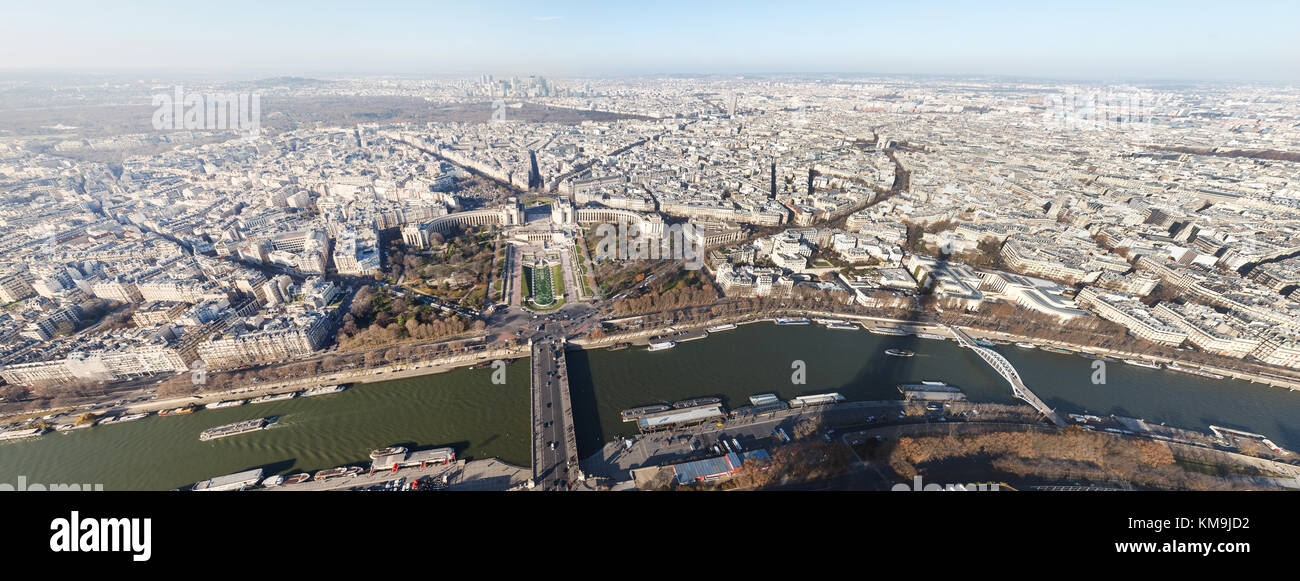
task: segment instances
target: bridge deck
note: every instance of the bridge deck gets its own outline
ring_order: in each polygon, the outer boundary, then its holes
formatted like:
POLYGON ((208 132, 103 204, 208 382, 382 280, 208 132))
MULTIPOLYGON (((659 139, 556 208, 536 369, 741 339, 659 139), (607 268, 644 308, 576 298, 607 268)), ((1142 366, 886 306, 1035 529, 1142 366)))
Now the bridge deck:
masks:
POLYGON ((977 345, 966 333, 955 327, 949 326, 950 330, 961 346, 973 350, 978 356, 992 367, 1010 384, 1014 395, 1028 403, 1056 425, 1063 428, 1066 424, 1063 419, 1034 394, 1023 382, 1013 365, 999 353, 991 349, 977 345))
POLYGON ((549 335, 533 339, 531 358, 531 382, 533 481, 543 490, 567 489, 567 484, 575 481, 578 474, 578 455, 564 349, 564 340, 549 335), (556 449, 549 447, 552 442, 556 443, 556 449))

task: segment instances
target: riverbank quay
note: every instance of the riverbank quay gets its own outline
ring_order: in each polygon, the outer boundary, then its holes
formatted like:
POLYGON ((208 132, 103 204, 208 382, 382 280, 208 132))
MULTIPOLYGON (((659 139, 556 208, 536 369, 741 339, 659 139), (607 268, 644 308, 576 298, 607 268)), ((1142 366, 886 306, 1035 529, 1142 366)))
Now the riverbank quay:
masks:
MULTIPOLYGON (((1256 472, 1260 474, 1229 474, 1220 476, 1246 486, 1263 490, 1286 489, 1300 489, 1300 467, 1287 463, 1225 450, 1171 441, 1147 434, 1128 434, 1106 433, 1107 436, 1134 441, 1142 440, 1158 442, 1168 447, 1175 458, 1181 461, 1210 466, 1226 467, 1256 472)), ((878 426, 843 432, 839 439, 851 448, 858 443, 877 437, 892 440, 904 437, 920 438, 938 436, 970 436, 994 432, 1017 431, 1033 431, 1045 433, 1059 433, 1061 429, 1041 424, 1023 424, 960 422, 937 423, 933 422, 912 423, 878 426)), ((858 461, 866 462, 859 456, 858 461)))
POLYGON ((400 479, 408 485, 414 481, 427 478, 435 483, 435 489, 453 491, 504 491, 525 489, 531 474, 529 469, 511 464, 496 458, 487 458, 473 461, 458 460, 448 464, 403 468, 394 472, 390 470, 333 478, 321 481, 312 480, 298 484, 261 489, 270 492, 352 491, 372 489, 400 479))
POLYGON ((1077 352, 1109 356, 1120 359, 1140 359, 1163 364, 1175 363, 1221 375, 1230 378, 1284 388, 1294 392, 1300 390, 1300 381, 1254 373, 1246 372, 1224 367, 1202 364, 1191 364, 1173 359, 1120 350, 1100 348, 1095 346, 1018 336, 1010 334, 970 327, 960 327, 973 337, 983 339, 995 338, 1016 342, 1026 341, 1041 345, 1062 348, 1077 352))
POLYGON ((795 433, 795 426, 809 420, 817 420, 823 428, 841 429, 865 426, 937 422, 939 426, 956 421, 1038 424, 1038 415, 1029 406, 998 404, 955 404, 940 413, 928 412, 918 403, 890 400, 877 401, 852 401, 835 404, 778 410, 746 416, 738 416, 715 422, 706 422, 695 426, 623 436, 607 443, 597 452, 586 457, 580 464, 585 474, 617 483, 633 480, 636 470, 718 455, 710 449, 721 440, 735 438, 743 450, 775 447, 784 443, 774 433, 779 427, 789 434, 795 433))
POLYGON ((127 413, 142 413, 174 408, 187 405, 204 405, 231 399, 240 399, 291 392, 325 385, 370 383, 435 374, 496 360, 511 360, 526 357, 530 354, 526 346, 432 359, 360 369, 354 369, 226 390, 131 404, 125 407, 127 413))
MULTIPOLYGON (((952 337, 946 325, 922 323, 898 319, 817 311, 786 311, 759 315, 714 318, 704 322, 687 325, 669 325, 607 335, 597 340, 582 338, 572 339, 569 343, 572 349, 599 349, 619 343, 629 343, 633 345, 648 345, 650 338, 684 332, 699 332, 716 325, 729 324, 740 325, 763 322, 773 322, 779 317, 808 317, 829 318, 857 322, 869 330, 876 326, 894 327, 909 334, 926 333, 952 337)), ((1150 356, 1140 353, 1018 335, 966 326, 958 326, 974 338, 983 339, 993 338, 1014 342, 1029 342, 1037 345, 1056 347, 1080 353, 1110 356, 1119 359, 1143 359, 1164 364, 1175 362, 1230 378, 1282 388, 1292 391, 1300 391, 1300 380, 1296 380, 1218 366, 1181 362, 1170 358, 1150 356)), ((633 316, 609 320, 614 322, 633 320, 640 317, 633 316)))
MULTIPOLYGON (((620 437, 583 460, 582 467, 588 475, 614 489, 646 489, 662 485, 662 467, 720 455, 714 446, 727 442, 731 449, 749 450, 764 449, 769 452, 787 443, 773 433, 779 428, 787 434, 795 434, 798 426, 812 419, 817 430, 804 436, 804 441, 839 441, 849 446, 878 435, 884 438, 967 435, 995 432, 1033 430, 1055 434, 1065 429, 1045 424, 1029 406, 994 404, 952 404, 941 410, 917 413, 918 405, 895 401, 859 401, 800 409, 790 409, 685 428, 620 437), (977 408, 985 413, 970 413, 977 408)), ((1242 454, 1210 445, 1194 445, 1193 440, 1177 442, 1161 431, 1135 433, 1103 433, 1116 438, 1159 442, 1169 448, 1177 458, 1191 463, 1243 469, 1257 474, 1230 474, 1229 479, 1256 489, 1300 489, 1300 467, 1279 461, 1242 454)))

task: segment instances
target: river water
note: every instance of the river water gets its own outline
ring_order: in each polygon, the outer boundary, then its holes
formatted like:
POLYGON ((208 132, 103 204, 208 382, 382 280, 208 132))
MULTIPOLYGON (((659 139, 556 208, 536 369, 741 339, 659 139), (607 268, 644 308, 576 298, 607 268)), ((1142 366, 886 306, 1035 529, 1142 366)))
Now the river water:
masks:
POLYGON ((492 385, 490 368, 482 370, 459 369, 440 374, 353 386, 342 393, 197 412, 183 416, 151 417, 127 423, 44 435, 35 440, 0 443, 0 482, 17 486, 20 474, 30 483, 102 483, 105 490, 166 490, 214 477, 262 466, 268 474, 302 470, 311 471, 347 464, 369 465, 369 451, 394 444, 423 447, 454 446, 459 457, 495 458, 526 467, 530 461, 528 360, 519 360, 508 365, 506 385, 492 385), (234 422, 279 414, 280 420, 265 430, 202 442, 197 437, 205 429, 234 422))
MULTIPOLYGON (((461 457, 494 457, 526 467, 530 457, 528 359, 509 364, 506 386, 491 384, 491 369, 461 369, 435 375, 354 386, 341 394, 198 412, 187 416, 146 418, 132 423, 45 435, 35 440, 0 444, 0 483, 17 484, 18 475, 38 483, 102 483, 106 490, 171 488, 259 466, 272 473, 368 463, 369 450, 393 444, 422 447, 454 446, 461 457), (272 429, 205 442, 197 441, 200 430, 270 414, 283 417, 272 429)), ((586 457, 612 438, 635 430, 619 418, 620 409, 703 396, 720 396, 729 409, 747 404, 749 395, 772 392, 785 399, 804 394, 837 391, 850 400, 898 400, 897 383, 941 380, 961 387, 973 401, 1014 403, 1008 384, 977 356, 952 342, 874 335, 866 332, 756 323, 654 353, 636 346, 620 351, 594 350, 567 354, 581 455, 586 457), (882 352, 892 346, 916 351, 913 358, 888 357, 882 352), (805 383, 792 381, 801 369, 805 383)), ((1107 362, 1105 384, 1095 384, 1092 359, 1007 346, 998 348, 1015 366, 1028 386, 1056 411, 1122 415, 1204 431, 1211 424, 1263 433, 1287 449, 1300 449, 1300 393, 1241 381, 1215 380, 1174 372, 1107 362)))
MULTIPOLYGON (((604 440, 636 431, 633 424, 620 421, 620 409, 703 396, 721 396, 729 409, 748 404, 749 395, 773 392, 785 400, 798 395, 836 391, 850 400, 900 399, 896 384, 935 380, 957 385, 977 402, 1016 403, 1008 383, 973 353, 949 341, 875 335, 864 331, 832 330, 819 326, 758 323, 710 335, 707 339, 686 342, 666 351, 647 352, 643 347, 569 354, 569 359, 580 451, 588 455, 604 440), (890 357, 883 352, 893 346, 917 352, 913 358, 890 357), (802 361, 806 383, 794 384, 795 362, 802 361)), ((1300 451, 1300 392, 1242 381, 1209 379, 1177 372, 1142 368, 1119 362, 1105 363, 1105 384, 1094 384, 1093 359, 1010 346, 995 347, 1014 364, 1024 381, 1043 401, 1060 413, 1081 412, 1123 415, 1207 432, 1210 424, 1263 433, 1285 448, 1300 451)))

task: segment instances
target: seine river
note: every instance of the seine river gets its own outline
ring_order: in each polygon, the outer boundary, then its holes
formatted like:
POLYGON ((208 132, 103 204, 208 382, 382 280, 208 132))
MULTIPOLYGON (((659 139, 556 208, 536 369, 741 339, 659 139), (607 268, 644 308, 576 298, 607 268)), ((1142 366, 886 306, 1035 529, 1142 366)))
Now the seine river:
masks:
MULTIPOLYGON (((643 348, 568 354, 581 452, 586 455, 603 441, 635 429, 619 420, 620 409, 703 396, 721 396, 729 409, 748 404, 749 395, 772 392, 786 399, 799 395, 835 391, 852 400, 899 399, 896 384, 932 379, 960 386, 974 402, 1017 403, 1006 381, 973 353, 949 341, 874 335, 865 331, 833 330, 813 325, 778 326, 771 323, 754 323, 662 351, 648 352, 643 348), (911 358, 890 357, 882 352, 891 347, 910 349, 918 354, 911 358), (807 383, 792 384, 794 361, 802 361, 807 383)), ((1264 433, 1286 449, 1300 449, 1300 392, 1241 381, 1209 379, 1172 371, 1141 368, 1118 362, 1106 362, 1104 384, 1093 384, 1093 359, 1010 346, 995 347, 1014 364, 1024 381, 1041 399, 1061 413, 1082 412, 1128 416, 1207 432, 1210 424, 1264 433)))
POLYGON ((530 461, 528 362, 520 359, 508 367, 506 385, 491 384, 491 370, 458 369, 441 374, 353 386, 342 393, 213 410, 201 410, 189 415, 161 417, 153 416, 132 422, 61 433, 50 432, 32 441, 0 443, 0 482, 17 486, 18 475, 25 475, 29 483, 99 483, 107 490, 168 490, 216 476, 262 467, 268 474, 302 470, 312 471, 345 464, 369 464, 369 451, 394 444, 423 447, 454 446, 459 457, 495 458, 526 467, 530 461), (242 420, 279 414, 279 421, 266 430, 202 442, 197 437, 205 429, 242 420))
MULTIPOLYGON (((462 369, 436 375, 355 386, 341 394, 200 412, 178 417, 152 417, 130 423, 45 435, 35 440, 0 444, 0 482, 15 485, 20 474, 37 483, 102 483, 106 490, 174 488, 219 475, 262 466, 270 473, 321 469, 348 463, 367 463, 369 450, 393 444, 424 447, 453 445, 462 458, 494 457, 527 467, 530 454, 527 359, 510 364, 506 385, 491 384, 491 370, 462 369), (267 430, 202 443, 196 438, 203 429, 240 420, 280 414, 280 422, 267 430)), ((708 395, 722 397, 729 408, 747 404, 749 395, 772 392, 783 398, 835 390, 851 400, 898 399, 896 384, 938 379, 962 387, 973 401, 1013 403, 1008 384, 972 353, 951 342, 875 335, 866 332, 757 323, 657 352, 635 347, 619 351, 569 352, 568 359, 581 455, 588 455, 616 436, 633 430, 619 419, 620 409, 708 395), (914 358, 888 357, 882 352, 893 346, 917 351, 914 358), (793 383, 796 364, 804 373, 805 383, 793 383)), ((1039 397, 1062 413, 1082 411, 1138 417, 1146 421, 1202 430, 1213 424, 1263 433, 1288 449, 1300 449, 1300 393, 1241 381, 1216 380, 1107 362, 1105 384, 1093 384, 1092 359, 1007 346, 999 348, 1039 397)))

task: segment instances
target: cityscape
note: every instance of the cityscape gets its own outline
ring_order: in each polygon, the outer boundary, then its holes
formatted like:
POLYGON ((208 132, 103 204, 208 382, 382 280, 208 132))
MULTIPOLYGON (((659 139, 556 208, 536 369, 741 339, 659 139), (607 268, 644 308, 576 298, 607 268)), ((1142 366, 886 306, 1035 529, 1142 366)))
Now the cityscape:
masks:
MULTIPOLYGON (((1300 89, 1293 81, 1120 75, 1118 80, 979 70, 855 73, 735 70, 577 73, 520 56, 515 66, 459 60, 431 73, 293 71, 193 75, 92 68, 94 72, 11 70, 0 76, 0 462, 0 487, 23 489, 186 491, 491 491, 507 494, 619 491, 1080 491, 1289 490, 1300 483, 1300 89)), ((529 27, 563 24, 563 16, 536 16, 529 27)))

